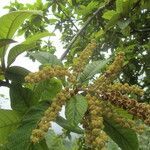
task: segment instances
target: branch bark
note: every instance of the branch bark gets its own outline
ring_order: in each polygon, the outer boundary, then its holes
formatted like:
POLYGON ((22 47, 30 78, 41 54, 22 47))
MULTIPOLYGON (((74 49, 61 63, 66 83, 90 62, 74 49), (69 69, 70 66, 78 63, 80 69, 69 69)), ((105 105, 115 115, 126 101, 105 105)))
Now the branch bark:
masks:
POLYGON ((113 1, 114 3, 114 0, 110 0, 109 2, 100 7, 94 12, 92 16, 88 18, 88 19, 83 26, 77 33, 73 38, 70 43, 67 47, 66 51, 63 53, 60 59, 63 60, 65 58, 69 51, 72 46, 75 42, 78 37, 85 29, 89 24, 95 17, 96 15, 106 7, 111 5, 112 3, 113 1))

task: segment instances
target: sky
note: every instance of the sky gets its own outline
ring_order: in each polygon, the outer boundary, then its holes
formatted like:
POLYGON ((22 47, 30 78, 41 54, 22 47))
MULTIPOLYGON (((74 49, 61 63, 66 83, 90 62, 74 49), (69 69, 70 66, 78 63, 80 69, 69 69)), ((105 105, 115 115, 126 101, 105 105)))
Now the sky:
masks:
MULTIPOLYGON (((25 54, 24 52, 23 54, 19 55, 16 60, 12 65, 15 66, 20 66, 25 68, 33 72, 37 71, 40 64, 40 63, 37 62, 33 63, 29 58, 25 57, 24 58, 25 54)), ((52 43, 56 48, 56 52, 55 54, 59 59, 60 57, 64 51, 63 46, 60 40, 61 35, 59 31, 56 31, 55 34, 57 36, 54 36, 50 37, 50 39, 52 43)), ((10 109, 9 94, 9 89, 5 87, 0 87, 0 94, 4 94, 6 98, 8 98, 9 99, 5 100, 4 99, 0 97, 0 106, 1 108, 10 109)), ((16 1, 14 0, 0 0, 0 16, 4 15, 4 14, 8 13, 8 10, 7 9, 3 9, 3 7, 9 5, 11 1, 12 2, 16 1)), ((23 4, 28 3, 32 3, 36 1, 34 0, 18 0, 18 2, 25 3, 23 4)), ((19 42, 17 44, 23 41, 24 39, 23 37, 15 38, 15 41, 19 42)), ((44 3, 45 0, 43 0, 44 3)))

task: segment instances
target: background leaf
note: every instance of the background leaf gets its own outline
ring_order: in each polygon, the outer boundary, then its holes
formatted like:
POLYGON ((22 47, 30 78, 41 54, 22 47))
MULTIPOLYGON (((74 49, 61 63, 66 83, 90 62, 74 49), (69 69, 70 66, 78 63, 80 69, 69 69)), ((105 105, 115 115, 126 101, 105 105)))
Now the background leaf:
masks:
POLYGON ((33 92, 30 89, 22 87, 22 85, 14 83, 12 83, 10 87, 10 93, 11 107, 12 109, 20 112, 24 112, 23 113, 31 107, 32 101, 33 92))
POLYGON ((31 133, 34 128, 36 128, 38 122, 41 118, 43 115, 44 111, 48 108, 49 104, 47 103, 41 103, 38 105, 33 107, 26 113, 22 119, 21 125, 18 127, 16 131, 11 134, 8 140, 8 142, 5 146, 5 150, 48 150, 47 146, 46 145, 45 140, 42 141, 38 144, 33 145, 30 141, 30 139, 31 133), (41 148, 43 149, 40 149, 41 148))
POLYGON ((16 66, 11 66, 13 67, 8 67, 10 68, 6 69, 5 73, 6 79, 7 77, 10 81, 11 80, 15 82, 19 82, 18 83, 24 82, 24 80, 25 76, 29 74, 30 72, 30 71, 22 67, 16 66))
MULTIPOLYGON (((116 0, 116 11, 120 13, 121 12, 123 11, 123 0, 116 0)), ((132 1, 133 0, 131 0, 131 1, 132 1)))
POLYGON ((49 149, 50 150, 66 150, 63 142, 64 142, 62 138, 61 137, 61 136, 56 135, 54 131, 50 130, 49 130, 45 137, 47 145, 49 149))
POLYGON ((106 25, 105 27, 105 31, 109 30, 110 29, 117 24, 118 21, 120 17, 120 14, 118 13, 116 14, 114 14, 106 25))
POLYGON ((60 116, 58 116, 55 121, 55 122, 63 128, 71 132, 78 133, 79 134, 83 134, 84 132, 80 127, 76 126, 70 125, 67 120, 60 116))
POLYGON ((10 134, 17 128, 17 125, 18 127, 20 122, 20 118, 19 114, 16 113, 18 112, 11 110, 6 110, 0 109, 0 144, 3 144, 7 142, 7 139, 10 134))
POLYGON ((82 118, 84 115, 84 114, 87 110, 88 105, 86 99, 81 95, 77 95, 73 97, 67 102, 65 110, 65 115, 68 122, 70 124, 74 126, 78 125, 82 119, 82 118))
POLYGON ((60 80, 53 78, 51 79, 49 79, 41 82, 36 85, 34 89, 34 94, 35 92, 34 99, 37 101, 38 100, 42 101, 40 100, 52 100, 56 95, 62 88, 62 85, 60 80))
POLYGON ((95 61, 91 63, 86 65, 85 69, 83 71, 79 76, 78 78, 80 79, 77 79, 81 82, 84 82, 92 78, 93 78, 93 77, 95 74, 100 72, 106 65, 109 61, 111 59, 106 59, 108 60, 96 61, 95 61))
POLYGON ((34 53, 30 53, 30 55, 42 64, 59 65, 62 66, 62 62, 54 55, 49 53, 50 52, 36 52, 34 53))
POLYGON ((106 11, 103 15, 102 17, 105 19, 106 19, 110 20, 116 13, 117 15, 117 12, 113 10, 108 10, 110 11, 106 11))

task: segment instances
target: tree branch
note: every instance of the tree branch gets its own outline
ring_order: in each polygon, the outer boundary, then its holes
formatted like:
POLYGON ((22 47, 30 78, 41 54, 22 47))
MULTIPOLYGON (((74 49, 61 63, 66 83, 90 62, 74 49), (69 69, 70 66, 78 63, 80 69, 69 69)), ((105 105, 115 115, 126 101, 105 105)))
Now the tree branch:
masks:
POLYGON ((0 88, 1 86, 10 87, 10 83, 6 81, 0 80, 0 88))
POLYGON ((57 0, 55 0, 56 3, 60 8, 62 12, 69 20, 76 29, 78 32, 79 30, 72 20, 61 7, 61 6, 57 0))
POLYGON ((142 0, 138 0, 134 5, 132 9, 130 10, 132 11, 137 7, 138 7, 141 1, 142 0))
POLYGON ((75 42, 78 37, 84 30, 95 17, 96 15, 106 7, 110 5, 111 5, 114 0, 110 0, 109 2, 102 6, 97 9, 93 14, 94 15, 88 18, 88 19, 83 26, 77 33, 73 38, 70 43, 67 47, 66 51, 63 53, 60 59, 63 60, 66 56, 72 46, 75 42))

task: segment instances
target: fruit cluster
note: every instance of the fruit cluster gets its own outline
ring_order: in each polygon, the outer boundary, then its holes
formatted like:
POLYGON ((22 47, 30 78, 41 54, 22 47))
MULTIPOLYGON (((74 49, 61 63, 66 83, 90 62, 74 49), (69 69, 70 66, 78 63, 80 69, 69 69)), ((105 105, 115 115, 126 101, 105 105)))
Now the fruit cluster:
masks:
POLYGON ((144 120, 144 122, 148 125, 150 125, 150 105, 144 103, 140 103, 135 100, 136 99, 131 99, 124 95, 123 96, 120 92, 114 91, 112 92, 108 91, 110 92, 104 91, 106 92, 103 92, 102 96, 100 96, 104 99, 102 100, 107 100, 111 102, 113 104, 128 111, 131 114, 138 117, 139 118, 143 120, 144 120))
POLYGON ((51 125, 50 122, 55 120, 62 108, 62 107, 69 98, 70 100, 71 95, 70 93, 74 94, 73 93, 73 91, 69 91, 66 87, 66 89, 64 89, 59 93, 56 95, 56 98, 54 98, 52 103, 50 107, 45 111, 44 115, 41 119, 37 126, 37 128, 32 131, 31 140, 33 143, 37 143, 38 142, 43 138, 45 134, 48 130, 51 125))
POLYGON ((99 100, 95 97, 88 94, 87 93, 86 98, 88 102, 88 111, 86 115, 85 116, 83 126, 85 129, 85 141, 88 146, 92 149, 97 150, 101 149, 105 147, 105 144, 108 139, 107 135, 106 134, 103 130, 104 127, 103 122, 103 117, 102 115, 103 111, 102 111, 103 109, 101 105, 101 101, 99 100))
POLYGON ((143 103, 139 103, 134 99, 128 98, 128 94, 131 93, 133 93, 141 96, 144 93, 143 90, 138 87, 134 85, 132 86, 127 85, 129 84, 114 83, 113 85, 113 81, 117 76, 121 69, 123 65, 124 54, 121 52, 119 53, 118 53, 114 61, 108 68, 103 75, 99 77, 95 80, 93 84, 88 87, 88 92, 96 95, 100 98, 104 100, 104 101, 108 101, 112 104, 126 110, 133 115, 136 116, 141 119, 147 124, 150 125, 150 105, 143 103))
POLYGON ((100 91, 104 89, 107 89, 108 88, 108 84, 109 86, 117 76, 121 70, 123 66, 124 60, 124 54, 123 52, 119 52, 116 56, 114 62, 113 60, 112 64, 110 64, 104 74, 103 74, 96 79, 92 85, 91 84, 89 88, 88 86, 88 90, 92 92, 92 91, 94 92, 96 90, 100 90, 100 91))
POLYGON ((136 121, 130 120, 128 119, 123 117, 117 116, 115 116, 114 119, 117 123, 121 125, 122 127, 127 128, 133 129, 134 131, 140 134, 144 132, 145 126, 143 124, 139 124, 139 125, 134 122, 136 121))
POLYGON ((34 83, 42 81, 48 79, 48 78, 57 77, 71 76, 71 75, 66 68, 60 66, 56 66, 52 67, 49 66, 45 67, 41 70, 37 72, 33 73, 29 73, 25 78, 25 81, 30 83, 34 83))
POLYGON ((114 84, 109 86, 109 90, 110 89, 113 91, 119 91, 123 94, 129 94, 129 93, 138 95, 142 96, 144 93, 143 89, 142 89, 139 87, 135 85, 129 86, 129 84, 125 83, 126 84, 116 83, 114 84))
POLYGON ((83 50, 78 58, 74 59, 73 64, 73 70, 77 73, 78 73, 82 72, 85 66, 88 62, 91 55, 92 55, 93 51, 96 47, 96 43, 93 39, 93 41, 90 41, 92 42, 88 44, 84 50, 83 50))

